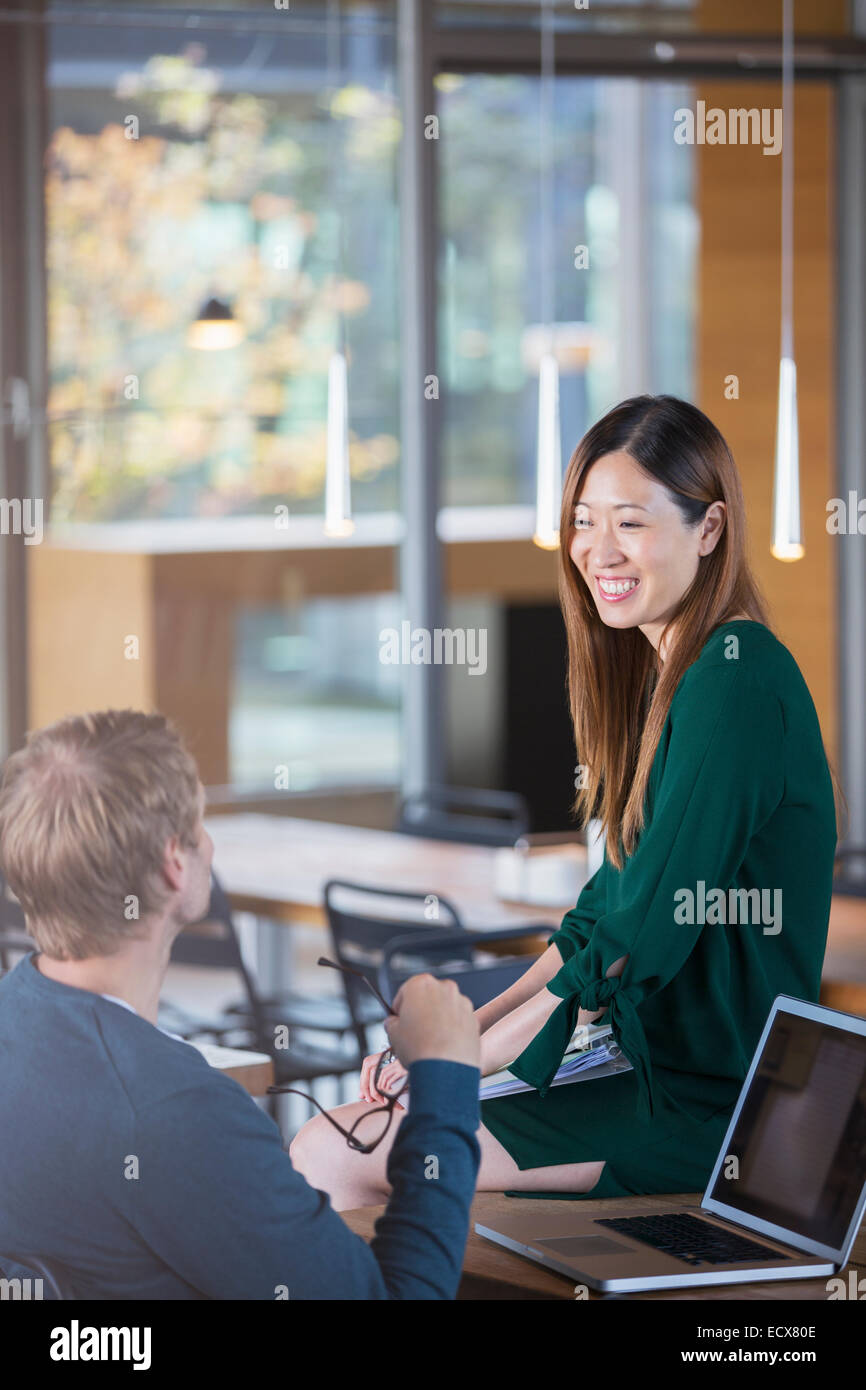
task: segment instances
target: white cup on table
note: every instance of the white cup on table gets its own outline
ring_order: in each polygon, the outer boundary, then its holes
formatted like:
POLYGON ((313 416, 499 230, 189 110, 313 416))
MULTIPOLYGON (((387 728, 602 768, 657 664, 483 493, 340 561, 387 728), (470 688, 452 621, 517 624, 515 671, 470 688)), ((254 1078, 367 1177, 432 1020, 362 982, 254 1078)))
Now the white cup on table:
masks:
POLYGON ((587 823, 586 829, 588 878, 592 877, 601 866, 604 858, 604 849, 603 822, 599 819, 590 819, 587 823))

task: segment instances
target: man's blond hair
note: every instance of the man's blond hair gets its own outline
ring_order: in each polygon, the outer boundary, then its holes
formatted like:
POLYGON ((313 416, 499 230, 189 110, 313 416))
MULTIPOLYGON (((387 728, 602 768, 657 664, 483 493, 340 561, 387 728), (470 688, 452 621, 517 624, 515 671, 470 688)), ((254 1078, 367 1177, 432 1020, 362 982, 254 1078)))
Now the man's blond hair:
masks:
POLYGON ((110 710, 68 718, 30 734, 23 748, 8 758, 0 785, 0 867, 23 908, 30 934, 46 955, 63 960, 113 954, 123 940, 142 936, 142 919, 162 909, 167 895, 161 872, 166 843, 173 836, 188 848, 195 846, 200 812, 199 781, 195 764, 178 733, 164 716, 131 710, 110 710))

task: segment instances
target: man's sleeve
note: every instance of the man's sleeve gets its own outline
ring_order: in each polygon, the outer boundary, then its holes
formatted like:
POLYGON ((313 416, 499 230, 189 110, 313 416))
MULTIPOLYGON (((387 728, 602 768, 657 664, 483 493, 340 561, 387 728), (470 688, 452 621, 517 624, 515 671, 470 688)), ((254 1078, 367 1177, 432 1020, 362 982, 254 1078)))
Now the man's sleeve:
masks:
POLYGON ((474 1192, 480 1156, 476 1133, 480 1123, 479 1093, 480 1069, 454 1063, 428 1060, 415 1063, 410 1069, 410 1111, 401 1122, 399 1135, 389 1158, 388 1175, 393 1195, 377 1226, 372 1248, 388 1286, 401 1288, 400 1298, 454 1298, 458 1287, 469 1224, 469 1209, 474 1192))
POLYGON ((399 1126, 388 1169, 394 1192, 372 1247, 349 1229, 326 1196, 295 1171, 274 1124, 230 1078, 216 1076, 144 1109, 137 1121, 138 1179, 130 1182, 128 1216, 154 1253, 201 1295, 218 1299, 450 1299, 456 1295, 478 1165, 478 1069, 451 1062, 426 1061, 411 1067, 412 1108, 399 1126), (438 1179, 427 1178, 420 1159, 438 1156, 438 1179))

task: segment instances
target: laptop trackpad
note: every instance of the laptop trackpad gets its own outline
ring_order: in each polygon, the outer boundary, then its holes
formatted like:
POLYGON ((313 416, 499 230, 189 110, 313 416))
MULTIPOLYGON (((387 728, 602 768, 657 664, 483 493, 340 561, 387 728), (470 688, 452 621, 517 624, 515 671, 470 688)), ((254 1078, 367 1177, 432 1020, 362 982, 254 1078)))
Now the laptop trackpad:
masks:
POLYGON ((602 1235, 589 1235, 585 1236, 562 1237, 543 1240, 534 1240, 533 1245, 549 1248, 556 1253, 573 1258, 595 1255, 634 1254, 634 1248, 623 1242, 619 1242, 602 1235))

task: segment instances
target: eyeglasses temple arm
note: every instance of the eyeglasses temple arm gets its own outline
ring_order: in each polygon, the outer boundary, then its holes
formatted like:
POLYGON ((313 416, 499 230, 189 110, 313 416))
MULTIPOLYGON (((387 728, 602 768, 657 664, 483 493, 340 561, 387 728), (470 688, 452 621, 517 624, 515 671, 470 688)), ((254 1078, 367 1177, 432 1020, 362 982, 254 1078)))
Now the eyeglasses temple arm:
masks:
POLYGON ((363 972, 353 967, 334 962, 324 957, 319 957, 317 964, 338 970, 342 972, 351 974, 363 981, 372 992, 385 1010, 386 1014, 397 1017, 397 1012, 393 1005, 388 1003, 378 989, 363 972))

